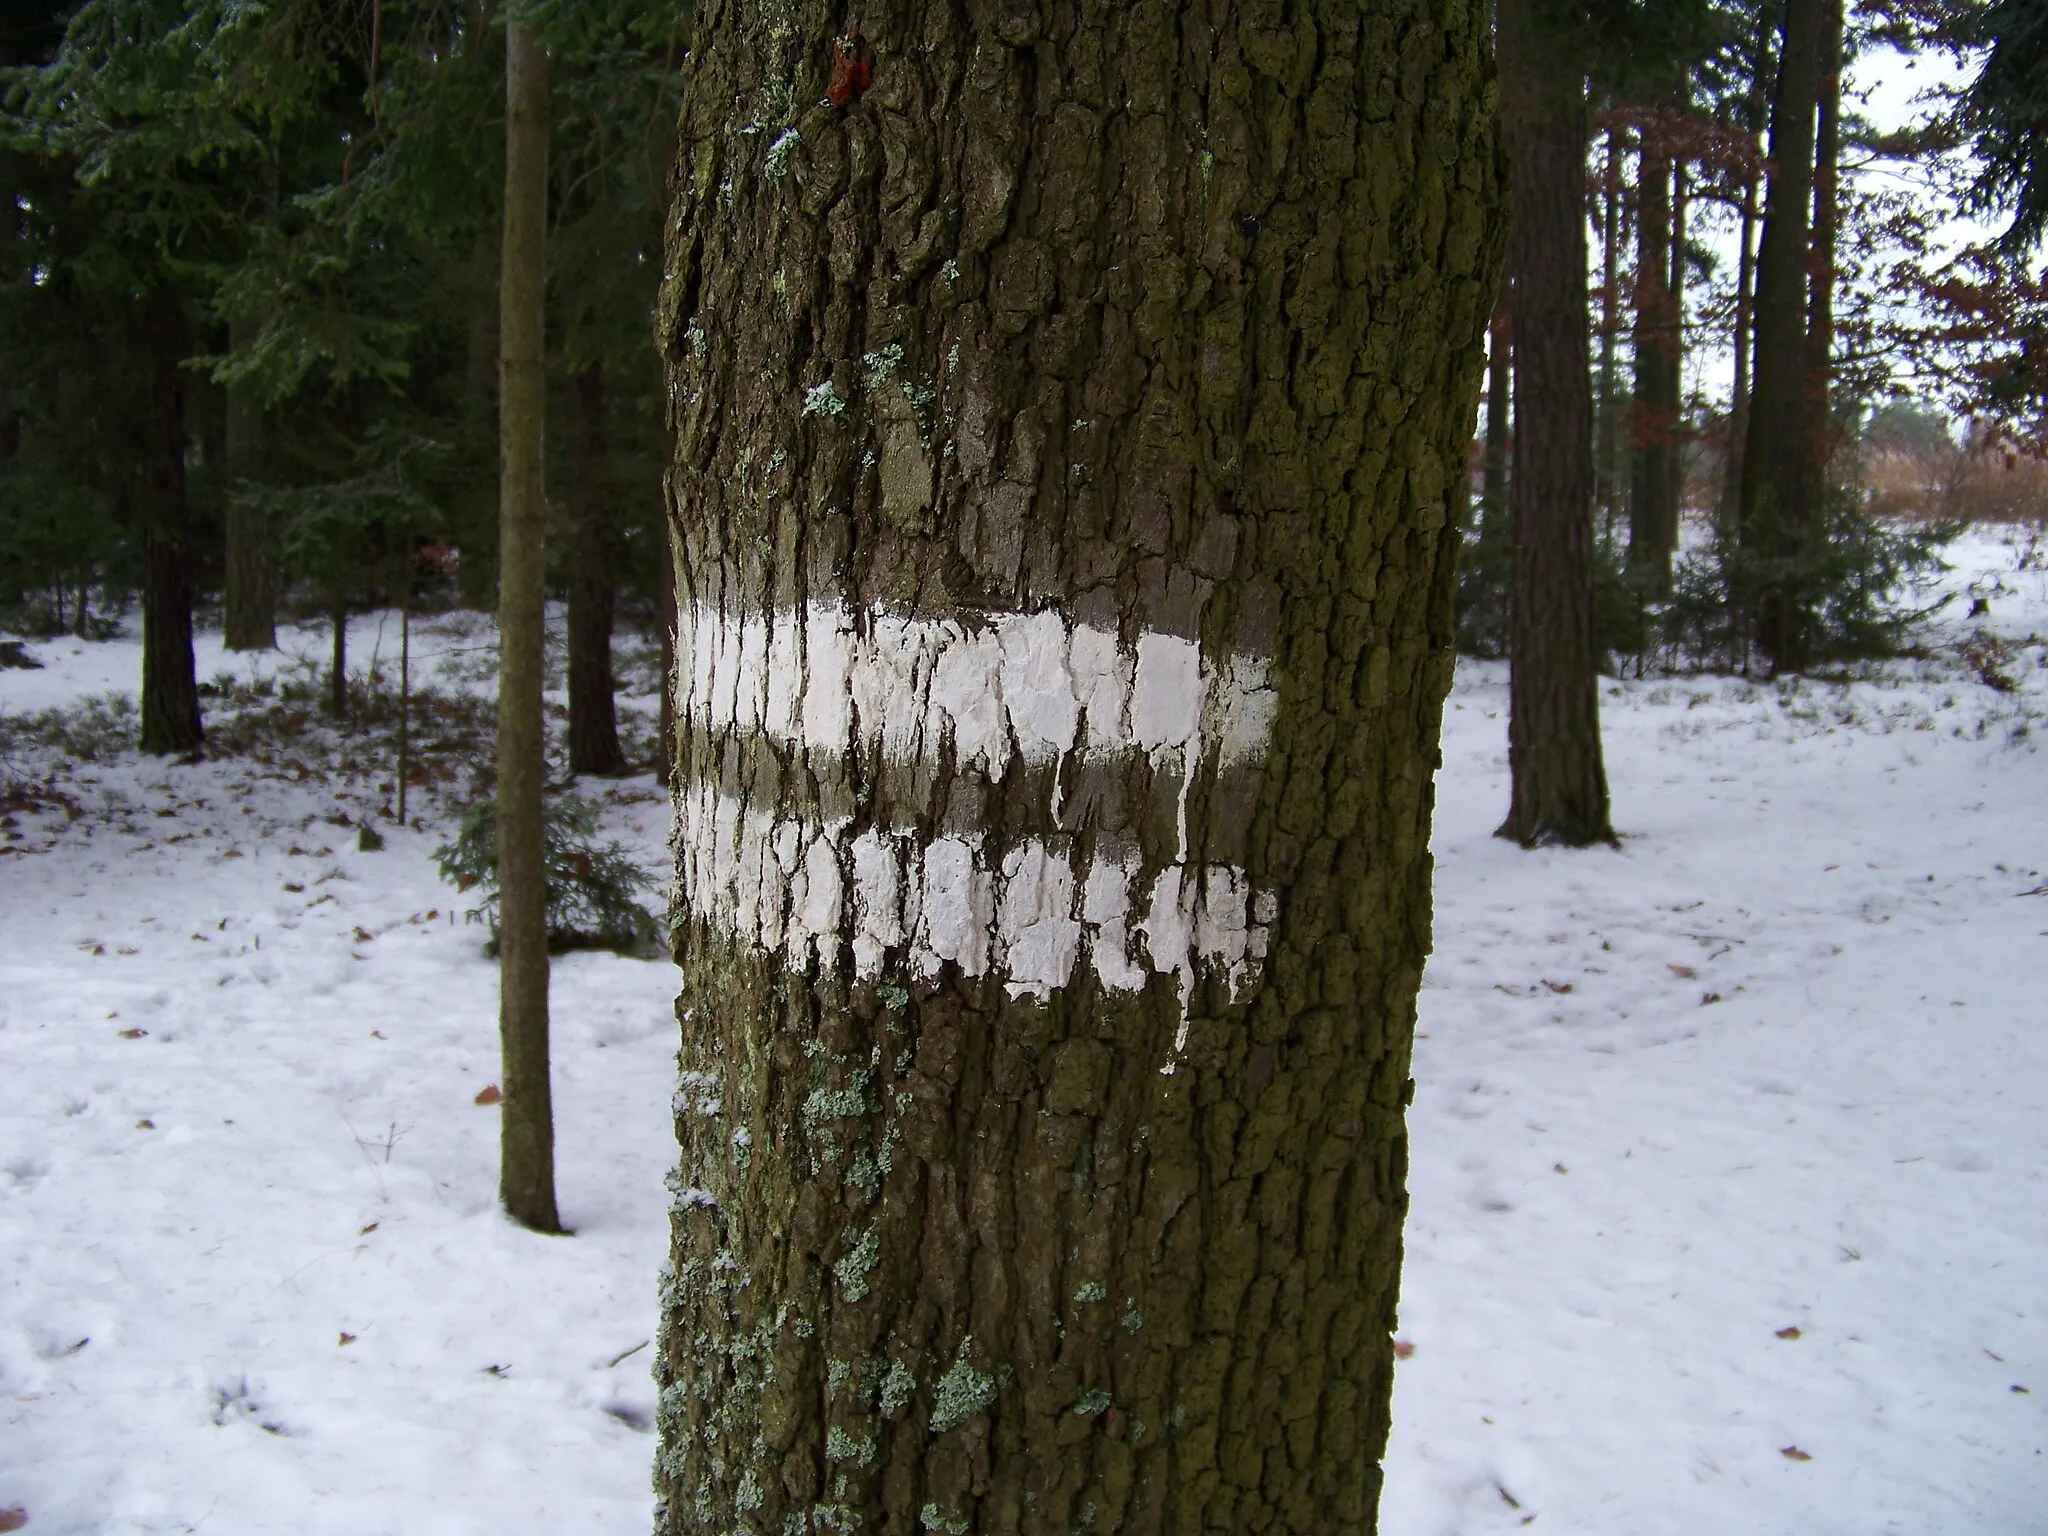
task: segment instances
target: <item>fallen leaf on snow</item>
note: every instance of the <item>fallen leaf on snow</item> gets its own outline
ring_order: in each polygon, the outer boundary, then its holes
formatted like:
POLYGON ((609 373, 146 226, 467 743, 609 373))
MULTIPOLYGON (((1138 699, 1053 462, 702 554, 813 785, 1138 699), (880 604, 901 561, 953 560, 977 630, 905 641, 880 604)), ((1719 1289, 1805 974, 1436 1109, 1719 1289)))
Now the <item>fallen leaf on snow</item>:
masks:
POLYGON ((2009 1391, 2016 1394, 2026 1395, 2030 1395, 2030 1389, 2023 1385, 2018 1384, 2014 1384, 2009 1387, 2009 1391))
POLYGON ((1562 995, 1572 993, 1574 989, 1573 984, 1556 982, 1545 979, 1543 985, 1553 993, 1562 995))
POLYGON ((28 1524, 28 1515, 22 1506, 12 1506, 0 1510, 0 1532, 13 1532, 21 1529, 28 1524))
POLYGON ((1407 1359, 1413 1356, 1416 1350, 1416 1345, 1411 1341, 1396 1338, 1393 1342, 1393 1350, 1397 1359, 1407 1359))
POLYGON ((1813 1460, 1812 1456, 1795 1445, 1780 1448, 1780 1454, 1786 1459, 1797 1462, 1807 1462, 1813 1460))
POLYGON ((355 1342, 357 1335, 342 1330, 338 1336, 337 1347, 346 1346, 355 1342))
POLYGON ((356 943, 365 943, 373 941, 376 936, 358 924, 353 930, 356 943))
POLYGON ((1789 1326, 1775 1331, 1775 1336, 1782 1340, 1795 1340, 1802 1337, 1802 1331, 1796 1326, 1789 1326))
POLYGON ((1568 1173, 1567 1166, 1559 1162, 1553 1163, 1553 1171, 1561 1175, 1568 1173))
POLYGON ((1718 1003, 1723 1000, 1722 995, 1716 992, 1707 992, 1702 994, 1701 1005, 1704 1006, 1718 1003))
POLYGON ((493 1105, 499 1103, 504 1095, 496 1084, 488 1084, 475 1095, 473 1102, 478 1105, 493 1105))
POLYGON ((135 1128, 140 1129, 151 1130, 156 1129, 153 1120, 146 1118, 136 1121, 135 1128))
POLYGON ((135 1039, 145 1037, 148 1032, 140 1027, 131 1027, 118 1032, 121 1038, 135 1039))
POLYGON ((369 1224, 359 1229, 359 1235, 367 1235, 377 1230, 381 1223, 374 1221, 369 1224))
POLYGON ((1667 962, 1667 968, 1677 977, 1684 979, 1695 979, 1698 973, 1695 967, 1667 962))

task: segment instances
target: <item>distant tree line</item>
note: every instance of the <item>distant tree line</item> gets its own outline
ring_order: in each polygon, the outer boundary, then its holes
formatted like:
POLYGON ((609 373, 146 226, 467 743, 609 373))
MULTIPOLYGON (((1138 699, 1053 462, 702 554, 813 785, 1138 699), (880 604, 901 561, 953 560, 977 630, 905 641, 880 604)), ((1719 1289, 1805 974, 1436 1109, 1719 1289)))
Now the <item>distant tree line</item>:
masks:
POLYGON ((1462 644, 1513 660, 1513 807, 1502 833, 1525 843, 1603 841, 1609 834, 1597 725, 1597 669, 1612 656, 1660 651, 1742 670, 1794 671, 1896 642, 1901 581, 1933 563, 1934 534, 1872 518, 1860 459, 1870 419, 1908 384, 1970 422, 1971 440, 2039 453, 2048 443, 2048 292, 2025 258, 2048 218, 2048 9, 2027 0, 1498 0, 1497 35, 1503 125, 1514 170, 1509 268, 1492 326, 1481 469, 1460 583, 1462 644), (1857 51, 1877 46, 1951 50, 1976 62, 1976 77, 1925 130, 1884 136, 1857 116, 1842 81, 1857 51), (2012 214, 2004 240, 1949 256, 1938 238, 1947 208, 2012 214), (1918 161, 1929 179, 1955 182, 1945 204, 1854 173, 1880 158, 1918 161), (1729 358, 1727 379, 1687 391, 1687 361, 1706 350, 1729 358), (1711 537, 1682 553, 1681 510, 1704 513, 1711 537), (1732 234, 1732 264, 1707 236, 1732 234))
MULTIPOLYGON (((350 610, 410 601, 417 583, 439 582, 472 606, 495 600, 498 532, 498 272, 504 174, 505 7, 494 0, 89 0, 83 4, 26 1, 0 19, 0 604, 37 606, 45 623, 90 630, 97 605, 140 592, 144 627, 143 744, 155 752, 191 752, 203 739, 190 647, 194 604, 217 599, 230 648, 270 648, 281 606, 326 614, 334 629, 335 707, 345 708, 345 624, 350 610)), ((610 640, 618 595, 659 602, 662 406, 650 331, 687 8, 629 0, 534 6, 530 20, 550 54, 545 355, 550 587, 568 599, 574 767, 600 773, 624 767, 612 706, 610 640)))

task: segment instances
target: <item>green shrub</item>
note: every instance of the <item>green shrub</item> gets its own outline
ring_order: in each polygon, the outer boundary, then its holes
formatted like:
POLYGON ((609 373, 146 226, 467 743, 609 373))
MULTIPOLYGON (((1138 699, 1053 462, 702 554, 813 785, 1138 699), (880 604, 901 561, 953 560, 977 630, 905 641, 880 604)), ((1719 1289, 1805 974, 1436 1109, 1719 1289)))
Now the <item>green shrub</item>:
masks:
POLYGON ((1756 661, 1759 616, 1773 599, 1791 605, 1801 617, 1809 665, 1897 654, 1914 629, 1947 600, 1919 603, 1914 596, 1947 568, 1941 550, 1961 530, 1958 523, 1892 524, 1866 514, 1850 491, 1831 495, 1820 525, 1791 555, 1775 553, 1789 544, 1764 513, 1740 540, 1719 526, 1708 545, 1678 562, 1670 601, 1661 615, 1663 632, 1678 657, 1697 667, 1748 670, 1756 661))
POLYGON ((0 714, 0 751, 32 747, 48 748, 87 762, 98 762, 135 748, 140 720, 133 697, 125 694, 86 695, 70 705, 17 715, 0 714))
MULTIPOLYGON (((660 951, 659 926, 635 898, 637 892, 652 889, 655 883, 618 842, 597 842, 599 812, 596 804, 573 795, 561 795, 545 806, 543 816, 549 949, 602 948, 649 957, 660 951)), ((435 851, 442 876, 463 890, 480 889, 484 899, 470 916, 488 922, 493 934, 489 952, 496 953, 498 886, 497 816, 494 798, 475 801, 462 813, 454 840, 435 851)))

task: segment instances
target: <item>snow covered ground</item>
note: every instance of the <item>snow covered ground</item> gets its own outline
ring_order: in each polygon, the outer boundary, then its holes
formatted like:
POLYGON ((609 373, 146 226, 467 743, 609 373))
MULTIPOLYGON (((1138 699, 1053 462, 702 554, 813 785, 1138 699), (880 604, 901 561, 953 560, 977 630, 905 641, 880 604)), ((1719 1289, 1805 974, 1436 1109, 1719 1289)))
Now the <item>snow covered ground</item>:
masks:
MULTIPOLYGON (((2048 578, 1993 534, 1955 552, 1993 612, 1936 629, 1929 659, 1886 664, 1849 683, 1675 679, 1607 685, 1605 729, 1619 850, 1523 853, 1489 836, 1506 806, 1504 671, 1461 668, 1439 776, 1437 946, 1423 993, 1401 1363, 1382 1529, 1396 1536, 1535 1528, 1595 1534, 2038 1531, 2048 1499, 2048 1017, 2038 995, 2048 918, 2048 784, 2034 729, 2048 728, 2048 578)), ((116 754, 72 763, 57 799, 11 805, 0 887, 0 1499, 36 1532, 643 1532, 653 1396, 645 1371, 665 1213, 674 975, 668 966, 588 953, 559 960, 554 991, 563 1240, 525 1234, 494 1211, 496 1113, 473 1102, 496 1072, 493 972, 429 858, 442 833, 388 825, 388 764, 274 751, 183 766, 116 754), (357 848, 366 817, 386 833, 382 852, 357 848)), ((45 671, 0 671, 0 712, 19 714, 134 684, 134 644, 31 643, 45 671)), ((667 811, 645 779, 607 787, 606 826, 658 866, 667 811)), ((453 692, 489 676, 476 633, 429 625, 416 663, 453 692)), ((200 676, 253 671, 204 638, 200 676)), ((17 748, 0 777, 50 766, 52 748, 17 748)), ((311 657, 326 644, 318 629, 286 637, 311 657)))

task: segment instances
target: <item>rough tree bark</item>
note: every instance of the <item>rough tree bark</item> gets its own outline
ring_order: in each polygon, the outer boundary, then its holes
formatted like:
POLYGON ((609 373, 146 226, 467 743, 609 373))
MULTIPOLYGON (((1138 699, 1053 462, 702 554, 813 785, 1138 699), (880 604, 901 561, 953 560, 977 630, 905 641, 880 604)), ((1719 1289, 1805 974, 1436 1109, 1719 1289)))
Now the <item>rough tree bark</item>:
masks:
POLYGON ((500 1196, 509 1215, 537 1231, 560 1231, 554 1184, 543 831, 544 408, 544 302, 548 111, 547 57, 533 29, 515 20, 506 27, 506 183, 501 285, 499 610, 501 654, 497 742, 502 1091, 500 1196))
MULTIPOLYGON (((181 367, 182 327, 169 324, 154 325, 149 363, 152 373, 142 425, 145 445, 135 476, 135 508, 141 530, 143 635, 140 741, 142 751, 160 755, 195 753, 204 746, 193 645, 193 585, 190 506, 185 469, 185 376, 181 367)), ((160 297, 158 304, 171 305, 176 301, 160 297)))
POLYGON ((1806 501, 1809 436, 1806 390, 1806 320, 1816 116, 1829 0, 1786 0, 1777 84, 1771 114, 1769 170, 1756 276, 1752 394, 1742 475, 1741 516, 1744 539, 1778 569, 1759 601, 1756 638, 1777 668, 1795 670, 1804 663, 1808 640, 1796 574, 1810 517, 1806 501))
POLYGON ((1584 178, 1587 119, 1583 72, 1530 0, 1500 0, 1498 28, 1502 132, 1512 170, 1513 206, 1508 266, 1516 297, 1513 452, 1510 483, 1513 535, 1509 757, 1512 783, 1510 811, 1498 834, 1528 846, 1552 843, 1580 846, 1612 839, 1598 718, 1598 660, 1594 644, 1594 543, 1584 178))
POLYGON ((617 731, 611 644, 614 621, 615 586, 613 552, 614 524, 605 483, 604 382, 602 363, 594 363, 569 377, 566 463, 573 542, 567 620, 567 678, 569 698, 568 764, 573 773, 612 776, 628 769, 617 731))
POLYGON ((811 0, 773 14, 725 0, 697 11, 659 321, 676 441, 668 482, 679 598, 676 948, 684 979, 672 1257, 660 1290, 658 1528, 670 1532, 1369 1532, 1391 1387, 1414 993, 1427 944, 1429 779, 1452 658, 1453 522, 1497 269, 1499 177, 1480 8, 1452 3, 946 5, 880 0, 842 37, 843 7, 811 0))
MULTIPOLYGON (((275 584, 268 519, 262 508, 234 498, 227 506, 225 517, 224 643, 229 650, 258 651, 275 649, 275 584)), ((252 481, 260 472, 263 418, 260 404, 246 388, 231 387, 227 390, 225 448, 226 471, 231 482, 252 481)), ((230 323, 231 348, 238 350, 248 345, 251 321, 237 320, 230 323)))

